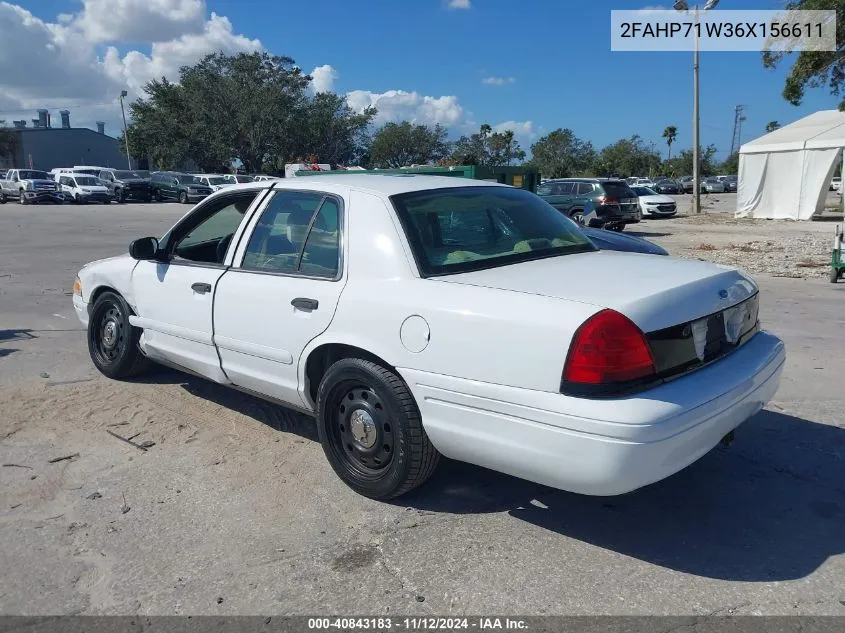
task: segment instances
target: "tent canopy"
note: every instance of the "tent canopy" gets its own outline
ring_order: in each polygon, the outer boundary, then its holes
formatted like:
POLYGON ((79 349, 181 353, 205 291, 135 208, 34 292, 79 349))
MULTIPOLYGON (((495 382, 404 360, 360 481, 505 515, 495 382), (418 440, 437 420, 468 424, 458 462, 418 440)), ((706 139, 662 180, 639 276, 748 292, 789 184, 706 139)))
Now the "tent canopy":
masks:
POLYGON ((829 183, 841 152, 845 145, 845 112, 828 110, 817 112, 768 134, 744 144, 740 149, 737 216, 785 219, 809 219, 824 207, 829 183))

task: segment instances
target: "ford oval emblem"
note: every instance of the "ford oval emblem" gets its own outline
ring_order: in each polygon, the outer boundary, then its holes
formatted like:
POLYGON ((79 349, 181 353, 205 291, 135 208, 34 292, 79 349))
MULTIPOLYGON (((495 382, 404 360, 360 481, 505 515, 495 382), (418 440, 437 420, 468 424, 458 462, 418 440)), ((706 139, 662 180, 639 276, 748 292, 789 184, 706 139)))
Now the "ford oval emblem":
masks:
POLYGON ((719 290, 719 294, 720 298, 725 299, 729 298, 728 297, 728 291, 724 289, 720 289, 722 290, 719 290))

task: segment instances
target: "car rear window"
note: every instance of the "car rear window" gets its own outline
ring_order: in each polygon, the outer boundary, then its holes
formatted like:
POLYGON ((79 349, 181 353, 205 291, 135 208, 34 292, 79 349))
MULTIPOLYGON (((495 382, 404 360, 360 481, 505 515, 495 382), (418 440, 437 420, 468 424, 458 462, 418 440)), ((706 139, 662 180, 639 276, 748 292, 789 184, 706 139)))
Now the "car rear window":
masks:
POLYGON ((459 187, 429 190, 398 195, 391 198, 411 247, 420 272, 424 276, 450 274, 503 266, 529 260, 596 250, 574 223, 536 195, 524 190, 501 187, 459 187))
POLYGON ((636 195, 630 187, 625 183, 621 181, 616 182, 604 182, 600 184, 608 197, 620 199, 637 197, 636 195))

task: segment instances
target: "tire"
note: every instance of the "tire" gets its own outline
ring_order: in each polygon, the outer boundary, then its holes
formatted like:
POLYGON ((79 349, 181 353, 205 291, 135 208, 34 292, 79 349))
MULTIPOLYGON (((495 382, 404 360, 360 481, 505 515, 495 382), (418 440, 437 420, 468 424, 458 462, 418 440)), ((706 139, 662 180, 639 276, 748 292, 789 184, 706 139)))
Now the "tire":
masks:
POLYGON ((578 209, 570 213, 570 218, 580 225, 584 226, 585 224, 583 210, 578 209))
POLYGON ((423 484, 433 473, 439 460, 439 455, 424 430, 419 410, 406 384, 395 373, 376 363, 358 358, 346 358, 336 362, 327 371, 320 384, 317 396, 317 423, 318 435, 327 459, 338 477, 357 493, 373 499, 384 500, 395 498, 423 484), (353 425, 355 413, 359 413, 357 432, 353 425))
POLYGON ((837 283, 840 276, 840 269, 831 266, 830 271, 830 275, 829 277, 830 283, 837 283))
POLYGON ((179 202, 182 204, 188 204, 189 202, 188 197, 186 192, 183 191, 179 193, 179 202))
POLYGON ((75 204, 79 205, 83 204, 83 203, 78 193, 74 195, 74 200, 75 204))
POLYGON ((0 204, 4 204, 6 203, 6 199, 5 195, 1 190, 0 193, 0 204))
POLYGON ((623 232, 625 227, 625 223, 620 223, 618 224, 614 224, 609 226, 608 229, 609 230, 616 232, 623 232))
POLYGON ((125 192, 121 189, 117 189, 115 198, 118 204, 124 204, 126 201, 125 192))
POLYGON ((22 205, 27 205, 28 201, 23 190, 21 190, 19 196, 19 203, 22 205))
POLYGON ((162 194, 160 189, 155 190, 155 200, 160 203, 164 201, 163 200, 162 194))
POLYGON ((126 302, 120 295, 113 292, 104 292, 95 302, 91 312, 87 334, 89 353, 96 368, 107 377, 120 380, 142 373, 149 365, 149 360, 143 355, 138 346, 141 330, 128 323, 131 310, 126 302))

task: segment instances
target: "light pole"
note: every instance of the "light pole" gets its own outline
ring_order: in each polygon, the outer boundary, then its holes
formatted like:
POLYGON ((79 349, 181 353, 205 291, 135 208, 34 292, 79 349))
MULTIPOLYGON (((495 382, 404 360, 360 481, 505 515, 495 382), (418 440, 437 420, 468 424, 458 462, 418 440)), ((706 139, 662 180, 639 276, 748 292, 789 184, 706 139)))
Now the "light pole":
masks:
MULTIPOLYGON (((700 183, 699 118, 699 25, 699 8, 696 4, 693 8, 694 26, 693 84, 693 182, 694 186, 693 193, 693 213, 701 214, 700 195, 700 183)), ((677 0, 673 6, 676 11, 686 12, 690 9, 686 0, 677 0)), ((710 10, 718 6, 719 0, 708 0, 703 7, 704 11, 710 10)))
POLYGON ((129 170, 132 171, 131 162, 131 157, 129 145, 126 121, 123 100, 128 94, 126 90, 122 90, 120 94, 120 101, 123 123, 124 138, 127 157, 128 165, 129 170))

